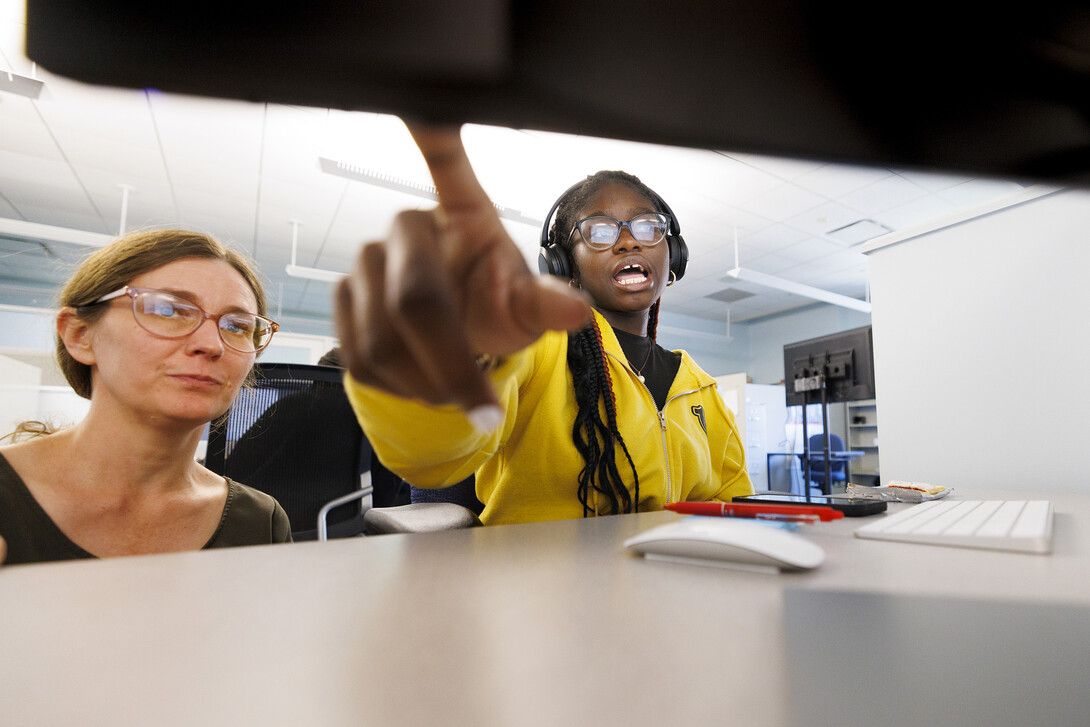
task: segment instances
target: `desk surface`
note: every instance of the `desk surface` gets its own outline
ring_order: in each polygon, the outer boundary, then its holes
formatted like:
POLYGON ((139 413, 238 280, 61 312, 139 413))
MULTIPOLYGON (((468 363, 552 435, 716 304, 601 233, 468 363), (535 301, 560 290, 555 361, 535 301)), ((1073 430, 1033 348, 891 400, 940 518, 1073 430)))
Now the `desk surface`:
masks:
MULTIPOLYGON (((1046 556, 860 540, 851 535, 867 518, 811 526, 803 531, 828 552, 825 564, 810 573, 774 575, 647 561, 623 548, 625 538, 679 516, 666 512, 411 535, 397 535, 108 560, 0 568, 0 721, 5 725, 425 725, 700 725, 725 723, 779 725, 793 724, 784 595, 807 591, 950 597, 1090 607, 1090 495, 1056 493, 1055 552, 1046 556)), ((1042 498, 1040 493, 973 492, 965 498, 1042 498)), ((835 684, 837 664, 830 662, 828 679, 835 684)))

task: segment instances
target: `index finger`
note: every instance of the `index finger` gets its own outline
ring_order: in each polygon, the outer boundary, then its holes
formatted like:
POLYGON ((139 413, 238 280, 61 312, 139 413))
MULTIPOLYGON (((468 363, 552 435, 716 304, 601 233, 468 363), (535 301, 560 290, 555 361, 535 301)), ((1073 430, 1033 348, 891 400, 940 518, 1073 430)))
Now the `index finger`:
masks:
POLYGON ((423 156, 435 185, 440 207, 449 218, 457 217, 493 221, 500 226, 498 212, 477 178, 464 147, 458 126, 439 126, 405 122, 423 156))

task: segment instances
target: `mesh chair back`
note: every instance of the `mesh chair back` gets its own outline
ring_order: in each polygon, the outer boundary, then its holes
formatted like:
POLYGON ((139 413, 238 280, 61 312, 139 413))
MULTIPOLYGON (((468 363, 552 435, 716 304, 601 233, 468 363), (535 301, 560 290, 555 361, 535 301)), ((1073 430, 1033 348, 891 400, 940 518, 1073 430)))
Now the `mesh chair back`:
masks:
MULTIPOLYGON (((276 497, 289 516, 295 540, 315 539, 318 512, 325 503, 360 488, 360 474, 370 466, 371 451, 344 393, 341 368, 270 363, 256 365, 256 384, 241 391, 229 411, 210 427, 206 464, 211 470, 276 497)), ((362 533, 362 503, 354 507, 341 507, 330 516, 331 531, 341 535, 362 533)))

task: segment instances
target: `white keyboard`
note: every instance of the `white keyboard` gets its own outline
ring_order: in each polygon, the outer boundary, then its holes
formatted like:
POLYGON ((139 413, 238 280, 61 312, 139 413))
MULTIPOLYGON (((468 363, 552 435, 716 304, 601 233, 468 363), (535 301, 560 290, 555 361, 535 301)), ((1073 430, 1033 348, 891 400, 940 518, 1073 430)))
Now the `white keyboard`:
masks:
POLYGON ((1049 553, 1052 547, 1053 513, 1052 502, 1045 500, 960 500, 956 501, 936 500, 916 505, 878 520, 855 530, 855 536, 863 538, 964 547, 1043 553, 1049 553))

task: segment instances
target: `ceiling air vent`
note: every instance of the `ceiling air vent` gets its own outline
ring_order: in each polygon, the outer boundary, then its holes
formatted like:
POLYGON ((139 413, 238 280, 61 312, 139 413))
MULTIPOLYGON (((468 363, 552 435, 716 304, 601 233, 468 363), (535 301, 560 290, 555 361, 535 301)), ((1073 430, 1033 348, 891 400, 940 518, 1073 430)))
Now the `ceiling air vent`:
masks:
POLYGON ((882 224, 870 219, 862 219, 850 224, 837 228, 826 233, 826 237, 845 245, 852 246, 862 243, 893 231, 882 224))
POLYGON ((754 293, 739 289, 734 287, 730 287, 717 292, 710 294, 705 297, 727 303, 734 303, 747 298, 754 296, 754 293))

